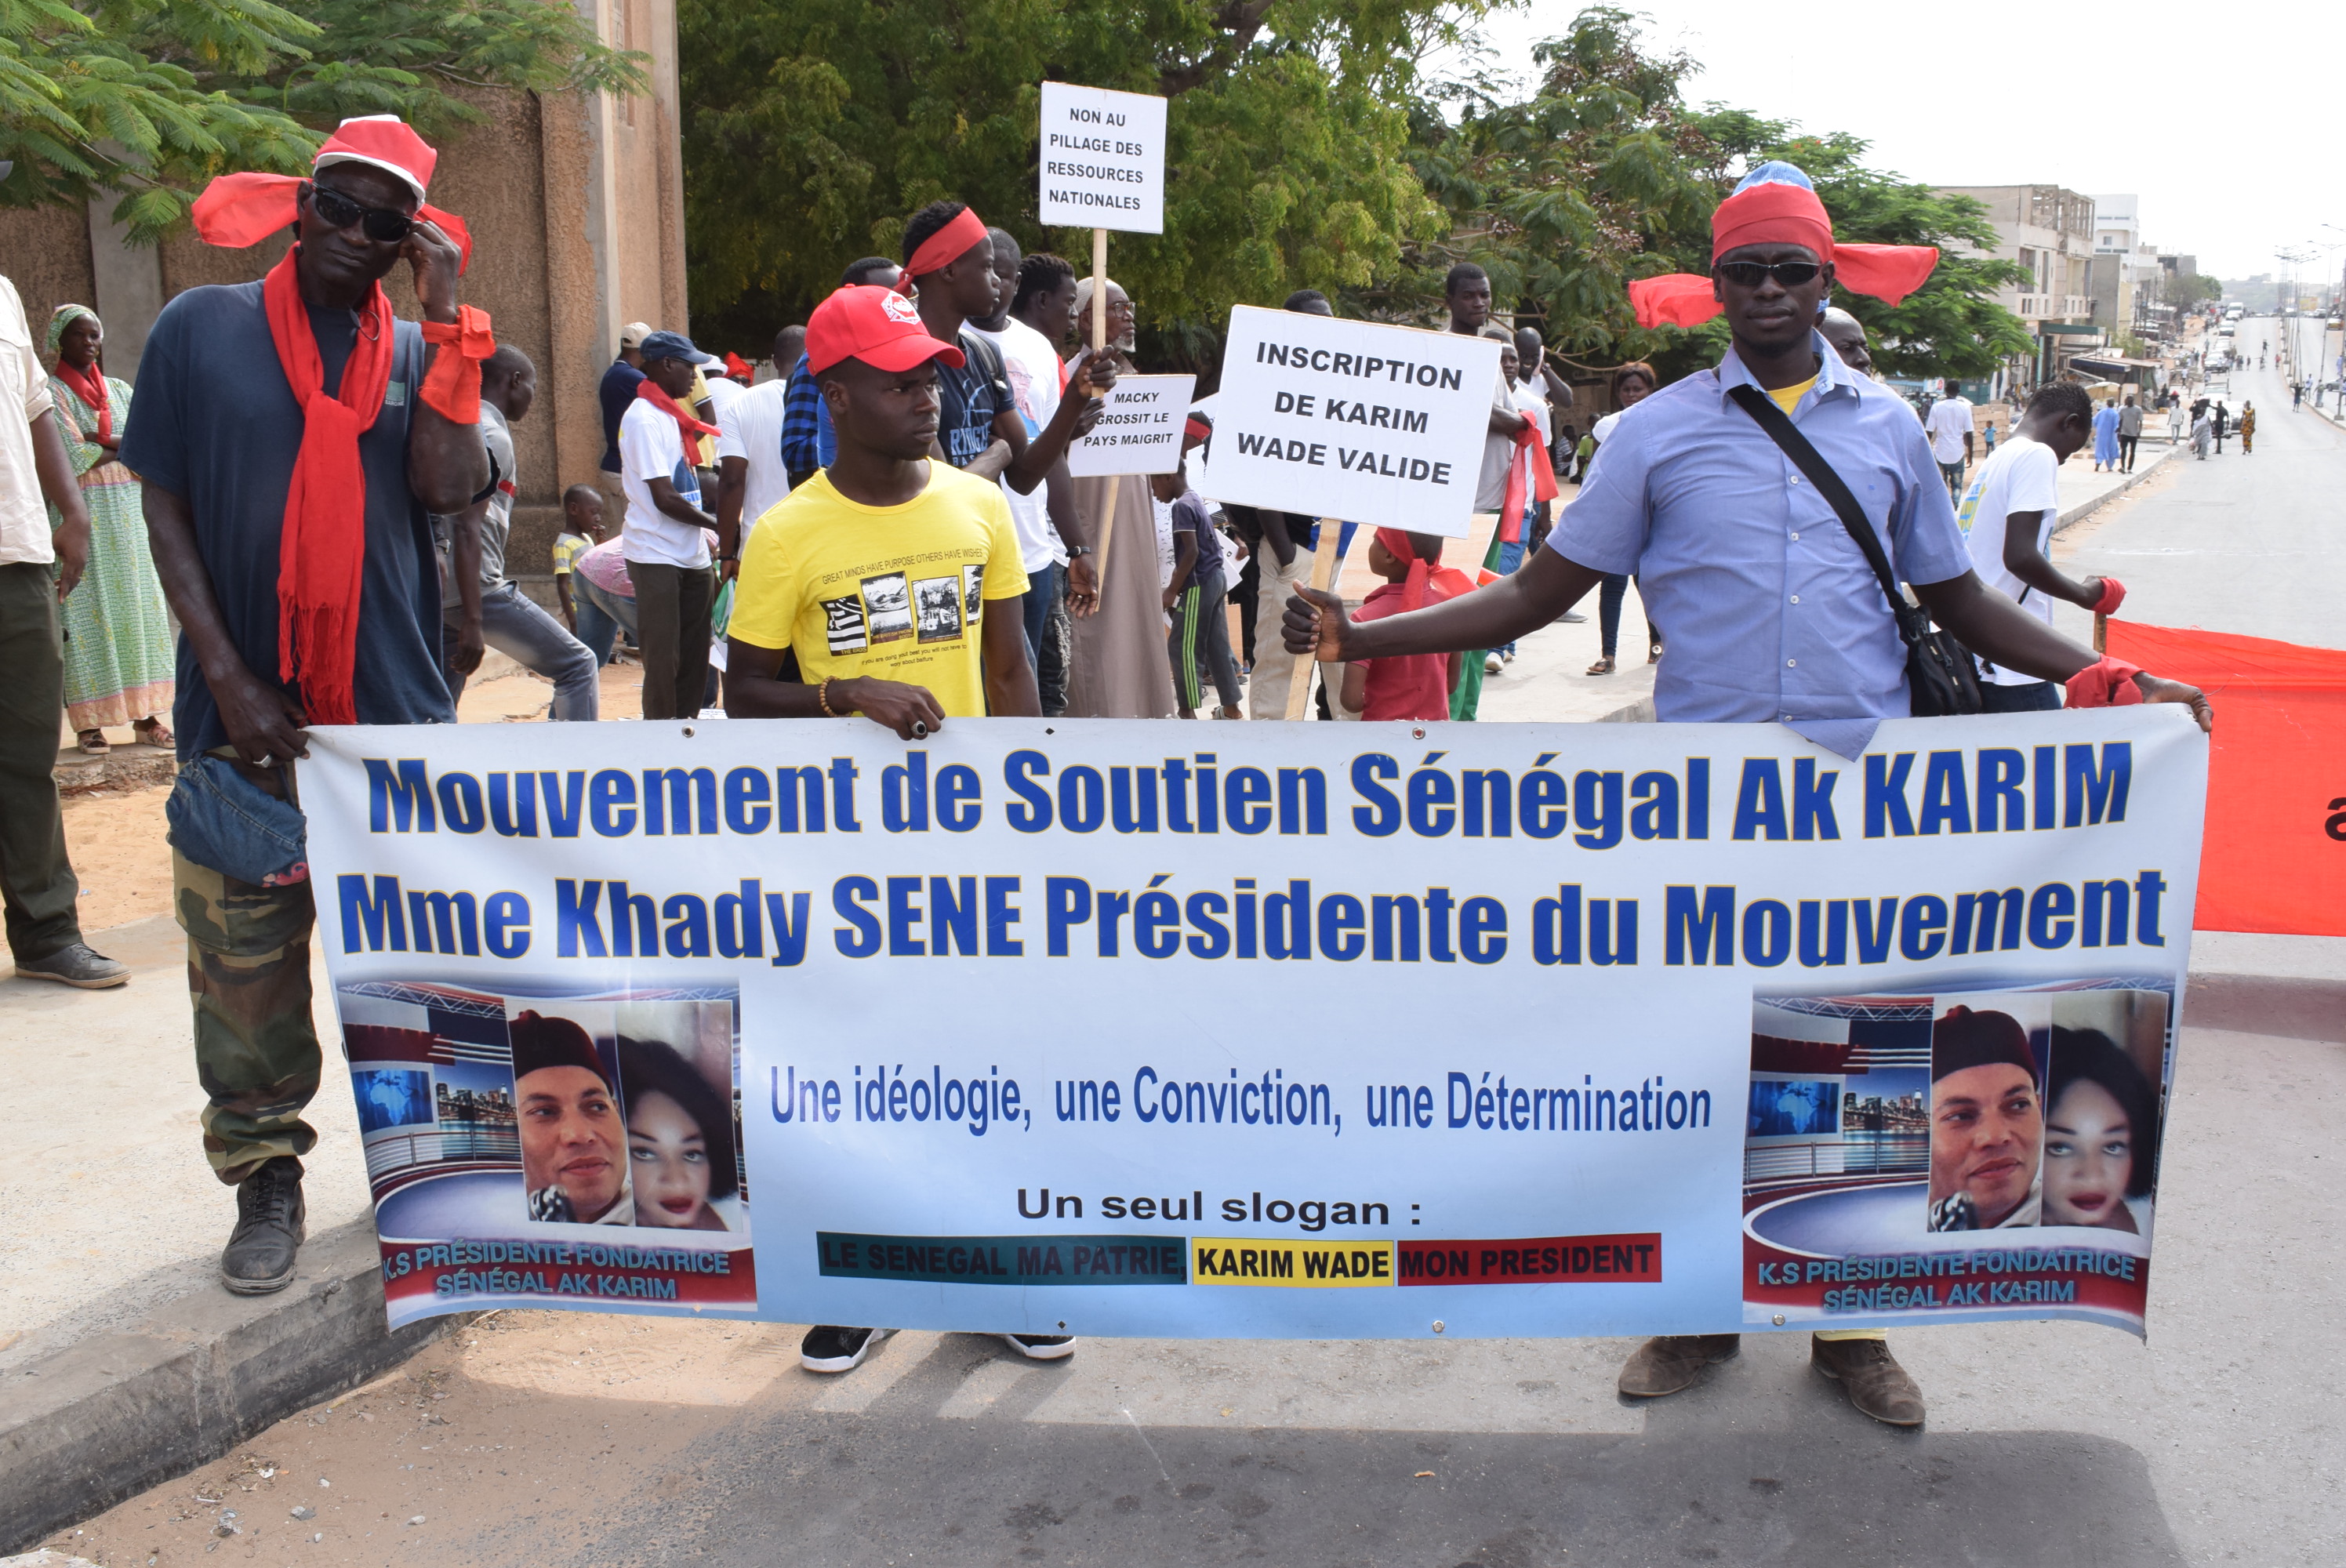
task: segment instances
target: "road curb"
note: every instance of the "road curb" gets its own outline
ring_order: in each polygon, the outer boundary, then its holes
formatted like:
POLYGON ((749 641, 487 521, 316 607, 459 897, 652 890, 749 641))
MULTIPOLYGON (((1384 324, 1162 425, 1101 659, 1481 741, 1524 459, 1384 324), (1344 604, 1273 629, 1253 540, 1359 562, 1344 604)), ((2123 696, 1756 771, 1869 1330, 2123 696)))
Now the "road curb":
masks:
POLYGON ((2168 461, 2172 461, 2178 447, 2171 449, 2156 456, 2149 464, 2127 476, 2124 483, 2096 496, 2092 497, 2062 513, 2054 529, 2055 537, 2159 472, 2168 461))
POLYGON ((388 1331, 378 1244, 371 1217, 310 1238, 293 1284, 272 1297, 239 1298, 220 1288, 209 1262, 188 1265, 187 1289, 126 1330, 86 1339, 8 1369, 0 1404, 0 1553, 30 1550, 44 1535, 224 1454, 259 1431, 303 1408, 375 1378, 470 1317, 436 1318, 395 1332, 388 1331))

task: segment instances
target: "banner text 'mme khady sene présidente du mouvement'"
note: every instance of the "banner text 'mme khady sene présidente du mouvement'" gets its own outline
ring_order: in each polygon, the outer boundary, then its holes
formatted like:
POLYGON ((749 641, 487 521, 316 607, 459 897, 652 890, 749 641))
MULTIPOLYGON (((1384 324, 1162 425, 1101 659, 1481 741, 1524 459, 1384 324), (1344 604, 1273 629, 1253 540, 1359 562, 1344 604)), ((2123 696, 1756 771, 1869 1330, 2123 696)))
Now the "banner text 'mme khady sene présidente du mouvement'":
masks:
POLYGON ((1590 1335, 2072 1315, 2140 1330, 2205 789, 2206 743, 2178 709, 1890 721, 1853 762, 1773 726, 1177 726, 1175 722, 961 721, 911 747, 864 721, 321 729, 301 777, 321 926, 366 1146, 393 1320, 504 1304, 1018 1332, 1193 1336, 1590 1335))

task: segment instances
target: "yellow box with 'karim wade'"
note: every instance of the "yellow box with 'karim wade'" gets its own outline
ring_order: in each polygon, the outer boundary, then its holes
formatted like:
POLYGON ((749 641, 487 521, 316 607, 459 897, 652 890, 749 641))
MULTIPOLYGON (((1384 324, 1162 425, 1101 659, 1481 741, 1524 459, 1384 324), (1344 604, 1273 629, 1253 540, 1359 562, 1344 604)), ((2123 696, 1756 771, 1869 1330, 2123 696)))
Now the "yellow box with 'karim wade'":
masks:
POLYGON ((1392 1242, 1314 1241, 1255 1238, 1192 1238, 1191 1284, 1229 1285, 1316 1288, 1394 1286, 1392 1242))

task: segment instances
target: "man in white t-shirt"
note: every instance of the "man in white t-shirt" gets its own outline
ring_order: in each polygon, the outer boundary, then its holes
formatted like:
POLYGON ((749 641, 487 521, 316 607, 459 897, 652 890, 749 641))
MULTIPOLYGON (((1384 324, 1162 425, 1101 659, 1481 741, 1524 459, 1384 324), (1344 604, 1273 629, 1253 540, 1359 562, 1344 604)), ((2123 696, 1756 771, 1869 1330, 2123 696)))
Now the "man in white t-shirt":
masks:
MULTIPOLYGON (((729 529, 737 542, 746 542, 747 533, 767 511, 789 494, 790 488, 780 444, 789 383, 787 372, 771 380, 726 398, 718 406, 719 436, 716 445, 719 472, 716 514, 721 530, 729 529)), ((775 338, 776 365, 793 363, 803 328, 787 328, 775 338), (781 357, 787 349, 794 354, 790 361, 781 357)))
POLYGON ((622 553, 636 589, 638 640, 644 661, 642 711, 646 720, 698 718, 707 681, 715 576, 702 529, 717 528, 721 556, 729 563, 738 555, 739 539, 703 509, 697 469, 686 445, 686 434, 714 433, 685 403, 693 383, 699 351, 681 334, 658 331, 647 337, 640 347, 645 379, 619 421, 618 443, 627 507, 622 533, 622 553))
POLYGON ((1974 405, 1960 395, 1956 380, 1947 378, 1943 397, 1932 407, 1924 423, 1932 444, 1933 456, 1946 480, 1952 496, 1959 498, 1963 493, 1965 471, 1974 451, 1974 405))
MULTIPOLYGON (((2115 579, 2096 576, 2076 581, 2054 568, 2045 551, 2059 515, 2057 486, 2059 466, 2092 438, 2093 407, 2085 389, 2073 383, 2054 383, 2037 391, 2011 436, 1986 460, 1961 500, 1956 517, 1965 537, 1974 570, 1983 584, 2016 600, 2024 609, 2051 626, 2055 597, 2106 614, 2116 608, 2126 591, 2115 579)), ((2063 706, 2056 685, 1978 659, 1983 711, 1995 713, 2048 710, 2063 706)))
MULTIPOLYGON (((1071 263, 1046 252, 1024 258, 1015 239, 999 228, 989 229, 1002 306, 994 316, 964 324, 998 348, 1015 405, 1033 442, 1056 414, 1067 375, 1057 347, 1076 330, 1076 276, 1071 263)), ((1043 713, 1053 718, 1066 710, 1066 650, 1051 633, 1055 624, 1064 626, 1066 611, 1086 616, 1097 607, 1096 584, 1085 525, 1073 503, 1072 481, 1062 460, 1034 492, 1024 494, 1004 483, 1030 586, 1022 603, 1023 623, 1035 664, 1043 713)), ((1088 422, 1078 421, 1077 434, 1089 428, 1088 422)))

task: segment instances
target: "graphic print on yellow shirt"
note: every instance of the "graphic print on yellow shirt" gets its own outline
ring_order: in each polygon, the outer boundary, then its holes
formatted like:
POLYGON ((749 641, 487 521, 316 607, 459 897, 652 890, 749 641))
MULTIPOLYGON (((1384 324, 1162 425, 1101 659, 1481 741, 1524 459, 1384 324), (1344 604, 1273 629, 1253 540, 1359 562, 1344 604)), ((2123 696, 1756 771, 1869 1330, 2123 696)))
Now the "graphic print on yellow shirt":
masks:
POLYGON ((729 636, 762 648, 795 648, 806 681, 867 676, 924 686, 949 717, 978 717, 985 712, 980 655, 984 602, 1020 596, 1028 589, 1012 520, 999 486, 933 462, 923 495, 899 507, 869 507, 848 500, 821 474, 769 511, 744 547, 729 636))

